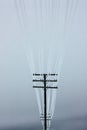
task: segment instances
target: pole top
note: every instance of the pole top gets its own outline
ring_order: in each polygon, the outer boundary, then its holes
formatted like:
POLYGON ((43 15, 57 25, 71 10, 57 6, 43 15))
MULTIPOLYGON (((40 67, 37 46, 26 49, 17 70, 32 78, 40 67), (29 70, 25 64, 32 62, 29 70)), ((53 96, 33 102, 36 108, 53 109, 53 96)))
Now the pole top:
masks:
POLYGON ((57 76, 59 74, 51 73, 47 74, 47 73, 42 74, 38 73, 33 73, 33 76, 39 76, 48 75, 53 76, 57 76))

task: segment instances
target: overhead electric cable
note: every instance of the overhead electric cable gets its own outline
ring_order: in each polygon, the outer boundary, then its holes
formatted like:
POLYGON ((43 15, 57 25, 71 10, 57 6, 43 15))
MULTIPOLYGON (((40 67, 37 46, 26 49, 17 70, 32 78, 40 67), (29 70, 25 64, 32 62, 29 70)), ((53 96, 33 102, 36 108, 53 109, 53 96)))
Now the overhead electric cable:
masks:
POLYGON ((68 18, 69 6, 70 1, 68 0, 67 0, 66 5, 65 17, 64 26, 64 30, 63 35, 65 38, 65 34, 68 21, 67 22, 68 18))
POLYGON ((21 14, 24 26, 25 34, 27 34, 26 31, 26 18, 25 7, 23 1, 24 0, 21 0, 19 4, 19 6, 21 10, 21 14))
POLYGON ((73 21, 75 17, 78 7, 79 3, 79 0, 75 0, 75 4, 72 16, 71 21, 73 21))
POLYGON ((18 6, 18 5, 17 1, 19 0, 14 0, 14 3, 17 16, 20 28, 22 29, 23 23, 21 21, 20 12, 18 6))
POLYGON ((56 15, 58 23, 57 24, 58 27, 59 21, 60 9, 60 0, 56 1, 58 2, 57 5, 57 15, 56 15))
POLYGON ((37 0, 34 1, 34 0, 33 1, 34 5, 34 11, 35 23, 35 27, 36 33, 39 27, 38 18, 38 13, 37 15, 38 11, 37 3, 38 5, 37 0))
POLYGON ((74 1, 72 0, 71 0, 69 13, 68 19, 69 19, 67 24, 69 25, 71 17, 71 16, 73 12, 74 1))

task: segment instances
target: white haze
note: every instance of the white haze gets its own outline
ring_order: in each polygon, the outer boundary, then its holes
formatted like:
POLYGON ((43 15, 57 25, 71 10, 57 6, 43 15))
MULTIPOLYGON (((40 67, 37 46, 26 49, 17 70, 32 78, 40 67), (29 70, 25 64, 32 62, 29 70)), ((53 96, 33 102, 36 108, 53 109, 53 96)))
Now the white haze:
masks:
MULTIPOLYGON (((56 97, 53 96, 52 107, 49 108, 53 111, 54 107, 53 107, 56 102, 56 106, 53 119, 56 118, 58 119, 63 118, 75 116, 83 116, 87 114, 87 75, 87 57, 86 59, 87 51, 87 14, 86 16, 87 8, 87 4, 86 0, 80 1, 82 0, 20 0, 0 0, 0 126, 16 125, 24 123, 30 124, 36 122, 40 122, 39 118, 39 114, 35 92, 32 87, 32 73, 36 72, 37 73, 44 73, 42 72, 51 73, 59 73, 58 85, 59 89, 57 92, 57 100, 55 103, 54 101, 56 97)), ((40 112, 42 108, 41 109, 39 105, 40 112)), ((48 98, 49 103, 50 99, 48 98)), ((56 96, 54 91, 54 95, 56 96)), ((39 104, 39 97, 38 102, 39 104)))

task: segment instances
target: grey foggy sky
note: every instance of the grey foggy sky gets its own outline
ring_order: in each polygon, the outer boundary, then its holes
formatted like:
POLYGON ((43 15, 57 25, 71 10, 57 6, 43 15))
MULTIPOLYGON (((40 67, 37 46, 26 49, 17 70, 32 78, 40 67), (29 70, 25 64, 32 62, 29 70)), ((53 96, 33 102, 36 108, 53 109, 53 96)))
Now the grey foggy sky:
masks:
MULTIPOLYGON (((43 47, 43 58, 46 57, 44 61, 48 61, 49 59, 49 64, 52 65, 54 64, 50 64, 56 60, 55 56, 59 54, 58 47, 62 45, 62 51, 65 50, 65 54, 63 62, 61 69, 61 73, 59 83, 59 89, 57 92, 57 98, 55 111, 54 118, 58 119, 62 118, 87 115, 87 56, 87 0, 69 0, 69 4, 67 0, 61 0, 60 4, 59 1, 55 0, 51 4, 51 9, 49 6, 49 0, 47 2, 45 0, 41 2, 41 4, 39 0, 33 1, 35 0, 25 0, 20 2, 19 0, 0 0, 0 126, 14 125, 22 123, 26 123, 30 124, 37 121, 37 118, 39 123, 39 113, 36 101, 36 97, 35 92, 32 88, 32 78, 30 70, 33 66, 32 62, 32 58, 30 58, 30 61, 27 60, 25 52, 29 48, 32 53, 34 58, 34 62, 37 63, 35 66, 38 71, 38 66, 39 62, 37 61, 39 53, 36 52, 40 49, 38 46, 43 47), (62 44, 61 42, 63 39, 63 33, 65 27, 65 34, 64 32, 65 38, 62 44), (53 51, 53 57, 50 57, 50 53, 47 51, 53 51), (45 45, 47 46, 47 50, 45 50, 45 45), (30 63, 31 68, 28 67, 30 63), (23 4, 25 4, 25 9, 23 4), (42 10, 42 15, 40 14, 42 10), (50 45, 50 50, 48 49, 50 45), (53 48, 54 45, 56 49, 53 48), (76 4, 77 1, 77 6, 76 4)), ((48 66, 49 70, 52 68, 48 66)), ((46 66, 43 68, 46 69, 46 66)))

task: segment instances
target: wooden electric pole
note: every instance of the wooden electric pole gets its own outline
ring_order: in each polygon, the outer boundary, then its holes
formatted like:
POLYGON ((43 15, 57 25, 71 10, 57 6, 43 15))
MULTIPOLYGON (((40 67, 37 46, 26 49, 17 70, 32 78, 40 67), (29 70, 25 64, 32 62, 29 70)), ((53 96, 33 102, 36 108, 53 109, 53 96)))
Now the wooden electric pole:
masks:
POLYGON ((50 76, 56 76, 59 74, 35 74, 37 73, 33 74, 33 76, 43 76, 43 79, 36 80, 38 79, 33 79, 33 82, 43 82, 44 86, 33 86, 33 88, 43 88, 44 90, 44 118, 43 116, 44 120, 44 130, 47 130, 47 94, 46 93, 47 89, 56 89, 59 87, 53 87, 45 85, 48 83, 46 82, 57 82, 57 79, 53 80, 47 80, 47 76, 49 75, 50 76))

